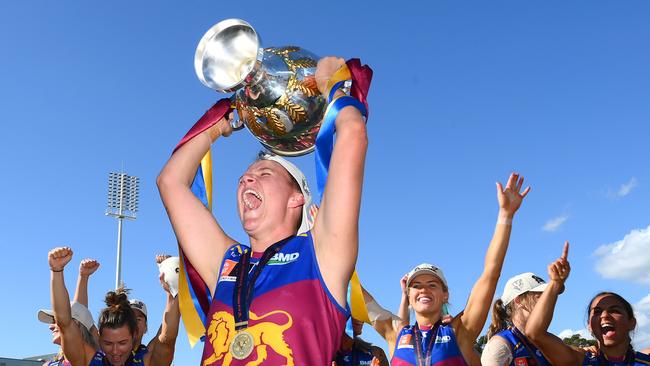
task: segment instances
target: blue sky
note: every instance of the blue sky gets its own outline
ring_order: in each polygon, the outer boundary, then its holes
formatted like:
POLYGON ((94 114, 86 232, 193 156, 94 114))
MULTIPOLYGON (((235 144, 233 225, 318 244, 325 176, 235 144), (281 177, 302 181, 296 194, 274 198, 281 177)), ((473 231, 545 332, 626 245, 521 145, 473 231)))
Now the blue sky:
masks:
MULTIPOLYGON (((570 240, 573 270, 551 328, 555 332, 584 329, 586 302, 600 290, 617 290, 638 308, 637 346, 650 346, 650 241, 649 188, 650 54, 650 3, 643 1, 458 2, 446 1, 383 3, 328 2, 316 4, 289 0, 270 6, 271 2, 29 1, 0 3, 0 118, 4 142, 0 147, 3 233, 0 240, 5 257, 5 298, 0 309, 0 356, 23 357, 56 351, 47 328, 36 320, 36 309, 49 307, 49 273, 45 253, 54 246, 70 245, 76 252, 65 278, 72 292, 80 259, 93 256, 103 264, 90 283, 90 309, 97 316, 104 293, 114 285, 117 221, 104 216, 108 171, 123 171, 141 178, 139 219, 125 223, 123 275, 134 296, 148 303, 152 336, 160 321, 165 298, 156 278, 155 253, 176 251, 175 240, 154 184, 156 175, 183 134, 220 95, 204 87, 194 75, 193 56, 197 42, 209 27, 224 18, 239 17, 252 23, 266 46, 299 45, 317 54, 359 57, 376 71, 370 95, 369 146, 363 197, 358 268, 363 283, 385 307, 395 309, 399 301, 399 278, 417 263, 430 262, 442 267, 450 284, 452 312, 461 311, 472 285, 482 270, 484 252, 496 221, 497 205, 494 184, 516 169, 533 187, 516 219, 498 293, 509 276, 528 270, 546 277, 546 265, 560 255, 563 241, 570 240)), ((260 147, 246 131, 215 144, 215 213, 228 233, 241 240, 245 239, 235 212, 235 182, 260 147)), ((191 350, 182 335, 177 342, 177 365, 198 364, 201 350, 191 350)), ((313 155, 296 159, 314 185, 313 155)), ((365 338, 385 347, 385 343, 366 326, 365 338)))

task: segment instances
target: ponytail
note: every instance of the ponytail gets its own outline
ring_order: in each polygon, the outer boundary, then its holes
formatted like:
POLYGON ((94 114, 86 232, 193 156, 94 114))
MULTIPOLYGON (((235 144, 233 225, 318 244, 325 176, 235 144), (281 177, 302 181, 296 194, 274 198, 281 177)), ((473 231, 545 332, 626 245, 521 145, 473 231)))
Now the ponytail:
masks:
POLYGON ((504 305, 502 299, 498 299, 493 303, 492 316, 492 320, 487 332, 487 340, 499 332, 508 328, 511 324, 512 312, 512 308, 511 303, 507 305, 504 305))

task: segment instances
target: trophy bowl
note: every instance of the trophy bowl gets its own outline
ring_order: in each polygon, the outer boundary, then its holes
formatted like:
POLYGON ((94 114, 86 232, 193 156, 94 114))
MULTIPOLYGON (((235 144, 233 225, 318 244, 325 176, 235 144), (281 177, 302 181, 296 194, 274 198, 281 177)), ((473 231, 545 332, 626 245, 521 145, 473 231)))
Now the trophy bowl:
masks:
POLYGON ((269 150, 279 155, 288 156, 299 156, 312 152, 326 106, 326 99, 319 93, 314 76, 318 59, 316 55, 299 47, 291 46, 262 48, 260 38, 251 25, 241 19, 228 19, 218 23, 208 30, 200 41, 196 51, 194 63, 197 76, 202 83, 210 88, 223 93, 235 92, 233 98, 238 117, 237 124, 242 124, 269 150))

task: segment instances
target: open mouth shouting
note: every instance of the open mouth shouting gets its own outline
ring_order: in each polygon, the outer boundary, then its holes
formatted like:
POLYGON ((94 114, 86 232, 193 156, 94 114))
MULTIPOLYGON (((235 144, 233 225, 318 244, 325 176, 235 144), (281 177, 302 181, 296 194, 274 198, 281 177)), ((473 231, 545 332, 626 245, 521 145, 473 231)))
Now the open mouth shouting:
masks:
POLYGON ((601 328, 601 334, 602 334, 604 338, 606 338, 610 339, 615 338, 616 334, 616 330, 613 324, 609 322, 604 322, 600 324, 601 328))
POLYGON ((254 210, 260 207, 263 201, 262 197, 259 193, 252 189, 246 189, 242 194, 242 202, 245 210, 254 210))

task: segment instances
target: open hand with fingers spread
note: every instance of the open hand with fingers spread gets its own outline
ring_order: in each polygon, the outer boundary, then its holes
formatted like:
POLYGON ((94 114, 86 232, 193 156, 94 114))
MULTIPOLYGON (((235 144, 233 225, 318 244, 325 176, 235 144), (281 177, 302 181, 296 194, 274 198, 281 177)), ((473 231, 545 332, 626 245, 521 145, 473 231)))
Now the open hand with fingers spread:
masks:
POLYGON ((567 241, 564 245, 562 256, 553 262, 548 266, 548 272, 550 281, 557 282, 563 286, 570 273, 570 265, 568 260, 569 242, 567 241))
POLYGON ((54 249, 53 249, 48 252, 48 262, 51 270, 55 272, 61 272, 64 268, 67 263, 71 260, 73 253, 72 249, 68 247, 59 247, 54 249))
POLYGON ((79 275, 82 276, 88 277, 91 275, 99 268, 100 264, 97 260, 91 259, 84 259, 80 262, 79 269, 79 275))
POLYGON ((524 179, 517 173, 512 173, 509 178, 505 188, 505 190, 500 182, 496 182, 497 188, 497 195, 500 208, 503 214, 511 217, 519 208, 523 200, 530 190, 530 186, 521 191, 524 179))

